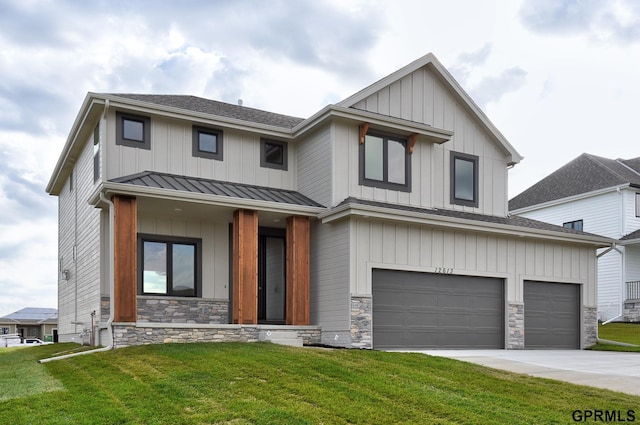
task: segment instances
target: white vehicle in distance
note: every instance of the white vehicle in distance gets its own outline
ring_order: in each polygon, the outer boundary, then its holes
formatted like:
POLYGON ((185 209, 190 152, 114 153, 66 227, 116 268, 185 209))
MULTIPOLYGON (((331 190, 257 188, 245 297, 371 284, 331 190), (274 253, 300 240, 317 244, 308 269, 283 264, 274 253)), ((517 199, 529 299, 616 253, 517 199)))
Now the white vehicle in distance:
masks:
POLYGON ((25 338, 23 344, 26 345, 41 345, 52 344, 52 342, 45 342, 37 338, 25 338))
POLYGON ((0 335, 0 348, 3 347, 10 347, 21 346, 22 344, 22 339, 20 335, 18 334, 7 334, 3 335, 0 335))

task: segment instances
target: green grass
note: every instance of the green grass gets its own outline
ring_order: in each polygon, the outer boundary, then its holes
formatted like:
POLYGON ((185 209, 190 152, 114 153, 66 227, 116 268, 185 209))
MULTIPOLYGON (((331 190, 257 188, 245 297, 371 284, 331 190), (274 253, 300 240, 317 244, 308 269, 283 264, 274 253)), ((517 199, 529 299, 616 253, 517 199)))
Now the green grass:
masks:
POLYGON ((635 344, 635 347, 624 346, 604 343, 599 343, 589 348, 590 350, 603 351, 636 352, 640 352, 640 323, 621 323, 617 322, 604 325, 600 324, 598 326, 598 335, 600 339, 611 341, 620 342, 628 344, 635 344))
MULTIPOLYGON (((436 424, 573 423, 572 411, 582 409, 599 409, 627 411, 640 405, 640 397, 598 389, 504 372, 454 360, 411 353, 392 353, 364 350, 336 350, 286 347, 265 343, 211 343, 207 344, 171 344, 136 347, 76 357, 39 365, 49 372, 42 378, 60 382, 62 390, 27 394, 4 401, 0 413, 0 423, 23 424, 325 424, 382 424, 405 423, 436 424)), ((27 363, 45 354, 48 347, 18 349, 12 360, 27 363)), ((11 353, 0 356, 0 371, 14 367, 5 361, 11 353)))

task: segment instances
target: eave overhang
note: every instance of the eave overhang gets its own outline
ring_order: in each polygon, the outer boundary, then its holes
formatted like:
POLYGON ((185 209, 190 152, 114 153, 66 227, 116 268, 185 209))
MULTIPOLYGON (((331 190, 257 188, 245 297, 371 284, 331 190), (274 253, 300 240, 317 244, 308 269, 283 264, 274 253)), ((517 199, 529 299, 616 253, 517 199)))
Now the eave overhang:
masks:
POLYGON ((427 225, 454 230, 460 230, 497 235, 529 239, 543 240, 592 246, 594 248, 602 248, 609 247, 616 243, 616 240, 595 235, 566 233, 561 232, 488 222, 441 215, 434 215, 383 207, 353 203, 348 203, 323 212, 318 215, 323 224, 350 217, 356 217, 405 222, 415 224, 427 225))
POLYGON ((145 187, 123 183, 104 182, 93 192, 88 201, 90 205, 97 207, 102 207, 102 203, 100 195, 102 193, 108 198, 114 195, 119 195, 137 197, 146 197, 165 200, 184 202, 221 207, 226 207, 235 209, 242 208, 251 209, 259 211, 315 217, 320 213, 324 211, 325 207, 319 207, 289 204, 250 199, 208 194, 204 194, 153 187, 145 187))
POLYGON ((454 134, 452 131, 441 129, 425 124, 361 110, 334 105, 328 105, 317 113, 311 117, 297 125, 293 130, 297 138, 321 123, 331 119, 340 119, 349 121, 355 123, 369 123, 371 127, 381 130, 404 134, 404 135, 415 134, 423 136, 432 143, 441 144, 451 140, 454 134))

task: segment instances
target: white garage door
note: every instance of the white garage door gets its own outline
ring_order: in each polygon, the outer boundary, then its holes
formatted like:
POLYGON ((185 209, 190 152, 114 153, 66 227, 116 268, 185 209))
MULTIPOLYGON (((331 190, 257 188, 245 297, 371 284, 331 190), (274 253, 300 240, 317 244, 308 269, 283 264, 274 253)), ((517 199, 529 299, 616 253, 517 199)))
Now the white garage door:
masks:
POLYGON ((480 348, 485 349, 504 348, 504 327, 505 323, 504 304, 504 279, 374 269, 372 278, 373 326, 373 347, 377 349, 424 349, 439 348, 462 349, 480 348))

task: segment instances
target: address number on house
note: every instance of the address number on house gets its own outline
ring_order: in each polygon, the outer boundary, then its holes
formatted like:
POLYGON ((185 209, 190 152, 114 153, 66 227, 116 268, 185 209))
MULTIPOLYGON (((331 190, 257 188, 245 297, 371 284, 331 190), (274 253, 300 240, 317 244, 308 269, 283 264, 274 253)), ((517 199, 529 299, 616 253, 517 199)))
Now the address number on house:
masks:
POLYGON ((435 269, 435 273, 444 274, 453 274, 454 269, 452 268, 436 267, 435 269))

